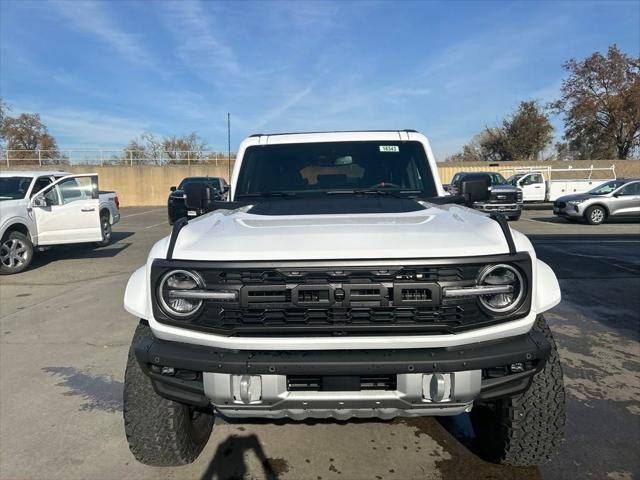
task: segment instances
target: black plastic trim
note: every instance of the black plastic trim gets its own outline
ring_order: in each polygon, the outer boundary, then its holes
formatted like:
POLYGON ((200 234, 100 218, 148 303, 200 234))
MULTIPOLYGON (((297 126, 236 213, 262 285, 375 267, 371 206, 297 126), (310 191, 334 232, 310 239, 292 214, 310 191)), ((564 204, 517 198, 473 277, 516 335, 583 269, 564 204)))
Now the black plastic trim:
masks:
POLYGON ((509 397, 526 391, 529 387, 533 379, 534 374, 538 372, 544 366, 544 362, 540 362, 537 368, 518 373, 511 374, 496 378, 482 380, 481 391, 478 400, 486 401, 493 400, 500 398, 509 397))
POLYGON ((509 226, 505 217, 500 213, 492 212, 489 216, 498 223, 502 231, 506 241, 509 249, 510 255, 515 255, 517 252, 511 230, 509 226))
MULTIPOLYGON (((522 362, 536 361, 541 369, 549 356, 551 345, 541 332, 532 331, 527 334, 496 341, 478 343, 455 348, 364 350, 294 351, 245 351, 222 349, 161 340, 153 336, 144 337, 134 346, 137 359, 145 371, 149 372, 147 365, 152 364, 196 371, 238 374, 250 373, 258 374, 305 375, 315 374, 324 375, 349 375, 448 372, 482 369, 522 362)), ((165 378, 176 378, 159 376, 154 378, 159 381, 165 378)))
POLYGON ((360 267, 425 265, 423 266, 441 266, 492 263, 511 262, 530 259, 528 252, 519 252, 514 256, 503 254, 459 257, 433 258, 426 258, 354 259, 301 260, 246 261, 241 260, 231 261, 213 261, 181 260, 177 259, 170 263, 163 259, 155 259, 152 267, 165 268, 177 268, 181 267, 196 269, 214 269, 237 268, 245 269, 258 268, 275 268, 279 269, 302 268, 306 267, 316 268, 360 267))
POLYGON ((188 220, 185 218, 179 218, 174 222, 170 239, 167 251, 166 260, 171 261, 173 257, 173 253, 178 236, 182 228, 188 224, 188 220))

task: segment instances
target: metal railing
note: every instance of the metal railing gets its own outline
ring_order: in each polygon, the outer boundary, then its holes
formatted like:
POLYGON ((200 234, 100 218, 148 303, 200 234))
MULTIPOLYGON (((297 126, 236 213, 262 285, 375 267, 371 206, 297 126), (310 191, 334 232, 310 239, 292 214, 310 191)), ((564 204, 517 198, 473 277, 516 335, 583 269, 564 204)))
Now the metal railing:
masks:
MULTIPOLYGON (((217 166, 227 165, 229 161, 228 154, 218 150, 192 151, 181 150, 169 151, 164 150, 151 153, 138 150, 106 149, 66 149, 64 150, 2 150, 3 163, 7 166, 30 165, 62 165, 66 164, 77 165, 98 165, 102 166, 111 165, 178 165, 207 164, 217 166)), ((231 153, 231 160, 235 160, 235 153, 231 153)))

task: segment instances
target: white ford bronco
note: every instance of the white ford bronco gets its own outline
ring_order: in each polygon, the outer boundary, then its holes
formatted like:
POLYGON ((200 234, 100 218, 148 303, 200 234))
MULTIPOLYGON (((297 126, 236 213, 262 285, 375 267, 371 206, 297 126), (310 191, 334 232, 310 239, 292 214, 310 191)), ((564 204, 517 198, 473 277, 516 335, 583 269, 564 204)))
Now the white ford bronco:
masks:
POLYGON ((118 222, 120 218, 118 197, 114 191, 98 191, 98 177, 96 173, 82 174, 72 174, 64 172, 35 170, 36 171, 0 171, 0 275, 19 273, 28 268, 32 261, 35 250, 42 250, 55 245, 90 242, 100 246, 105 246, 110 242, 112 225, 118 222))
POLYGON ((537 258, 529 239, 509 227, 501 214, 485 214, 464 206, 488 197, 485 175, 460 183, 458 196, 445 196, 428 139, 413 130, 253 135, 241 143, 231 181, 229 202, 213 202, 206 187, 185 192, 190 207, 210 211, 197 219, 176 221, 171 235, 153 245, 146 264, 133 273, 126 288, 124 307, 141 320, 133 337, 125 375, 124 400, 125 430, 131 451, 140 462, 153 465, 176 465, 192 462, 205 446, 214 425, 214 415, 243 418, 374 417, 457 415, 469 412, 479 445, 489 460, 514 465, 540 464, 554 452, 562 438, 565 418, 563 378, 556 346, 542 314, 560 302, 559 284, 551 268, 537 258))

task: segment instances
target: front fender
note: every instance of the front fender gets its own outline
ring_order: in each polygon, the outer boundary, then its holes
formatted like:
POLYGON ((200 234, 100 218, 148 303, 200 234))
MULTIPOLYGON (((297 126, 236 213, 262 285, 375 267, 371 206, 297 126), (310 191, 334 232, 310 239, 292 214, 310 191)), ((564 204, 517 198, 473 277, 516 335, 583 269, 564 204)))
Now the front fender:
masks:
POLYGON ((558 281, 556 276, 552 269, 545 263, 537 258, 537 272, 535 286, 535 305, 537 313, 542 313, 552 308, 560 303, 561 299, 561 293, 558 281))
POLYGON ((148 280, 146 266, 142 266, 135 271, 129 279, 126 288, 124 298, 124 308, 133 315, 139 318, 150 320, 151 316, 148 280))

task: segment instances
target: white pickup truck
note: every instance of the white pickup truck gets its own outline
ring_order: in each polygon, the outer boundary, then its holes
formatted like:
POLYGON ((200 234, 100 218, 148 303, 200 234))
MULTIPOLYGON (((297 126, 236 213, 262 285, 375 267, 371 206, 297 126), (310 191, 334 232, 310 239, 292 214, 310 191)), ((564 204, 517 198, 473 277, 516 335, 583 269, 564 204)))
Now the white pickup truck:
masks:
POLYGON ((57 171, 4 171, 0 173, 0 275, 13 274, 25 270, 31 263, 35 250, 62 244, 92 242, 99 246, 107 245, 111 237, 111 228, 120 218, 118 197, 115 192, 98 191, 98 174, 73 174, 57 171))
POLYGON ((458 186, 461 196, 445 196, 427 138, 413 130, 311 133, 249 136, 239 147, 228 202, 216 202, 205 184, 186 185, 187 208, 210 210, 201 217, 175 221, 172 233, 152 246, 146 263, 129 277, 123 306, 140 320, 132 340, 124 379, 124 422, 130 449, 139 461, 153 465, 174 465, 192 462, 207 444, 216 415, 240 418, 333 418, 456 415, 470 412, 478 442, 489 460, 518 466, 544 462, 558 447, 564 427, 564 388, 558 352, 543 315, 560 301, 559 284, 551 268, 539 259, 528 237, 511 229, 502 215, 476 211, 464 206, 488 199, 490 180, 484 175, 463 179, 458 186))
POLYGON ((502 172, 513 172, 508 181, 514 186, 519 187, 522 191, 524 202, 552 202, 565 195, 584 193, 605 183, 616 179, 615 167, 596 168, 592 166, 588 168, 564 168, 538 167, 520 167, 501 169, 502 172), (606 177, 597 179, 592 178, 594 173, 606 177), (570 176, 573 178, 558 178, 563 176, 570 176))

